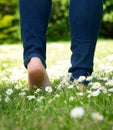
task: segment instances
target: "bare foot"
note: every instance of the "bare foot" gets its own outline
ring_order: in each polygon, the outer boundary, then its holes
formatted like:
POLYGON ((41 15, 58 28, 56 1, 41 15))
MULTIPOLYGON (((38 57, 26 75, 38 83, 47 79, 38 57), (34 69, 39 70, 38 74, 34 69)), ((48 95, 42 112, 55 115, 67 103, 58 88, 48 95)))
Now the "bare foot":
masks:
POLYGON ((41 87, 45 88, 46 86, 50 86, 50 82, 46 71, 40 59, 36 57, 32 58, 28 64, 27 68, 28 66, 28 76, 29 88, 30 90, 34 87, 33 86, 41 87))

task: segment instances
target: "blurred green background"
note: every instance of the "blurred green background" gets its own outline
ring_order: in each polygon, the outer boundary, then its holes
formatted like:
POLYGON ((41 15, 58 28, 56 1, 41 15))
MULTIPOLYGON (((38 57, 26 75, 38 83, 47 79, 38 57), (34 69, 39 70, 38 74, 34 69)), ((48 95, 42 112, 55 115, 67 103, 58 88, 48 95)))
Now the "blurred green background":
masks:
MULTIPOLYGON (((21 41, 20 33, 19 16, 19 10, 18 1, 14 0, 0 0, 0 44, 7 43, 20 43, 21 41)), ((51 16, 48 28, 47 36, 49 41, 53 41, 61 40, 66 41, 64 40, 69 40, 70 33, 69 33, 68 14, 69 4, 69 0, 53 0, 53 7, 51 16)), ((103 38, 113 38, 113 0, 103 0, 103 9, 104 9, 102 25, 101 27, 100 34, 99 36, 103 38)))

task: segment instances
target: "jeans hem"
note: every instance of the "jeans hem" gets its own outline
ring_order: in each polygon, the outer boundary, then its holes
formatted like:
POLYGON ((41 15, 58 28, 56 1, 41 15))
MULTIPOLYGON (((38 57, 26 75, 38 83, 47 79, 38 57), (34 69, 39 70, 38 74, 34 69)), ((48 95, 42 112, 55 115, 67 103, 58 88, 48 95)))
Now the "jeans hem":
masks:
POLYGON ((41 58, 43 57, 37 54, 32 54, 28 56, 24 59, 24 65, 26 69, 27 67, 27 65, 31 59, 31 58, 36 57, 40 59, 45 68, 46 68, 46 64, 44 58, 41 58))

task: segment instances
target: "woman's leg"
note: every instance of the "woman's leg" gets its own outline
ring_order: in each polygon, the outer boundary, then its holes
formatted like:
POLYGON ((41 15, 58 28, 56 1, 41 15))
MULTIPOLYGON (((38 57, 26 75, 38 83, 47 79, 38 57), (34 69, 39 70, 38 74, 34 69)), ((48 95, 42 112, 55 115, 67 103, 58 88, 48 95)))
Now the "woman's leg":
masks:
POLYGON ((95 49, 96 44, 99 31, 101 23, 102 15, 102 0, 94 1, 96 0, 70 0, 70 7, 69 14, 70 22, 71 40, 71 52, 72 50, 71 63, 72 65, 70 69, 68 71, 72 73, 72 77, 74 77, 70 80, 73 80, 73 78, 77 78, 80 76, 87 76, 91 74, 93 70, 93 61, 95 49))
POLYGON ((51 10, 51 0, 20 0, 20 13, 21 29, 21 33, 23 42, 24 52, 24 64, 27 69, 28 67, 28 75, 30 83, 28 84, 33 84, 29 86, 31 87, 33 85, 37 85, 38 81, 43 80, 45 76, 46 60, 46 34, 48 23, 49 18, 51 10), (42 74, 42 78, 41 76, 42 74), (34 75, 34 79, 33 77, 34 75), (37 83, 34 83, 35 82, 37 83))

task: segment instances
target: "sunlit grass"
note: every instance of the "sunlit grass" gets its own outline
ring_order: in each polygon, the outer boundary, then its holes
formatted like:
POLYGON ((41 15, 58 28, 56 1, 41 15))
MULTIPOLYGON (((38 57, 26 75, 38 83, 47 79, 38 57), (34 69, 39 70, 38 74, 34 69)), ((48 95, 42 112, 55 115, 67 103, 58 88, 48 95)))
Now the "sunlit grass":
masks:
POLYGON ((87 77, 90 82, 89 86, 81 91, 78 81, 79 82, 85 79, 82 76, 79 80, 72 83, 68 80, 67 72, 70 65, 70 58, 71 54, 70 47, 70 43, 61 42, 53 43, 49 43, 47 46, 47 66, 48 64, 47 70, 50 76, 52 88, 46 88, 46 93, 41 89, 35 89, 29 92, 27 88, 27 71, 23 65, 23 59, 22 52, 23 54, 23 49, 21 44, 17 45, 1 45, 0 48, 0 130, 61 130, 113 130, 113 97, 112 99, 113 93, 113 61, 113 40, 99 40, 97 46, 95 54, 94 71, 91 77, 87 77))

